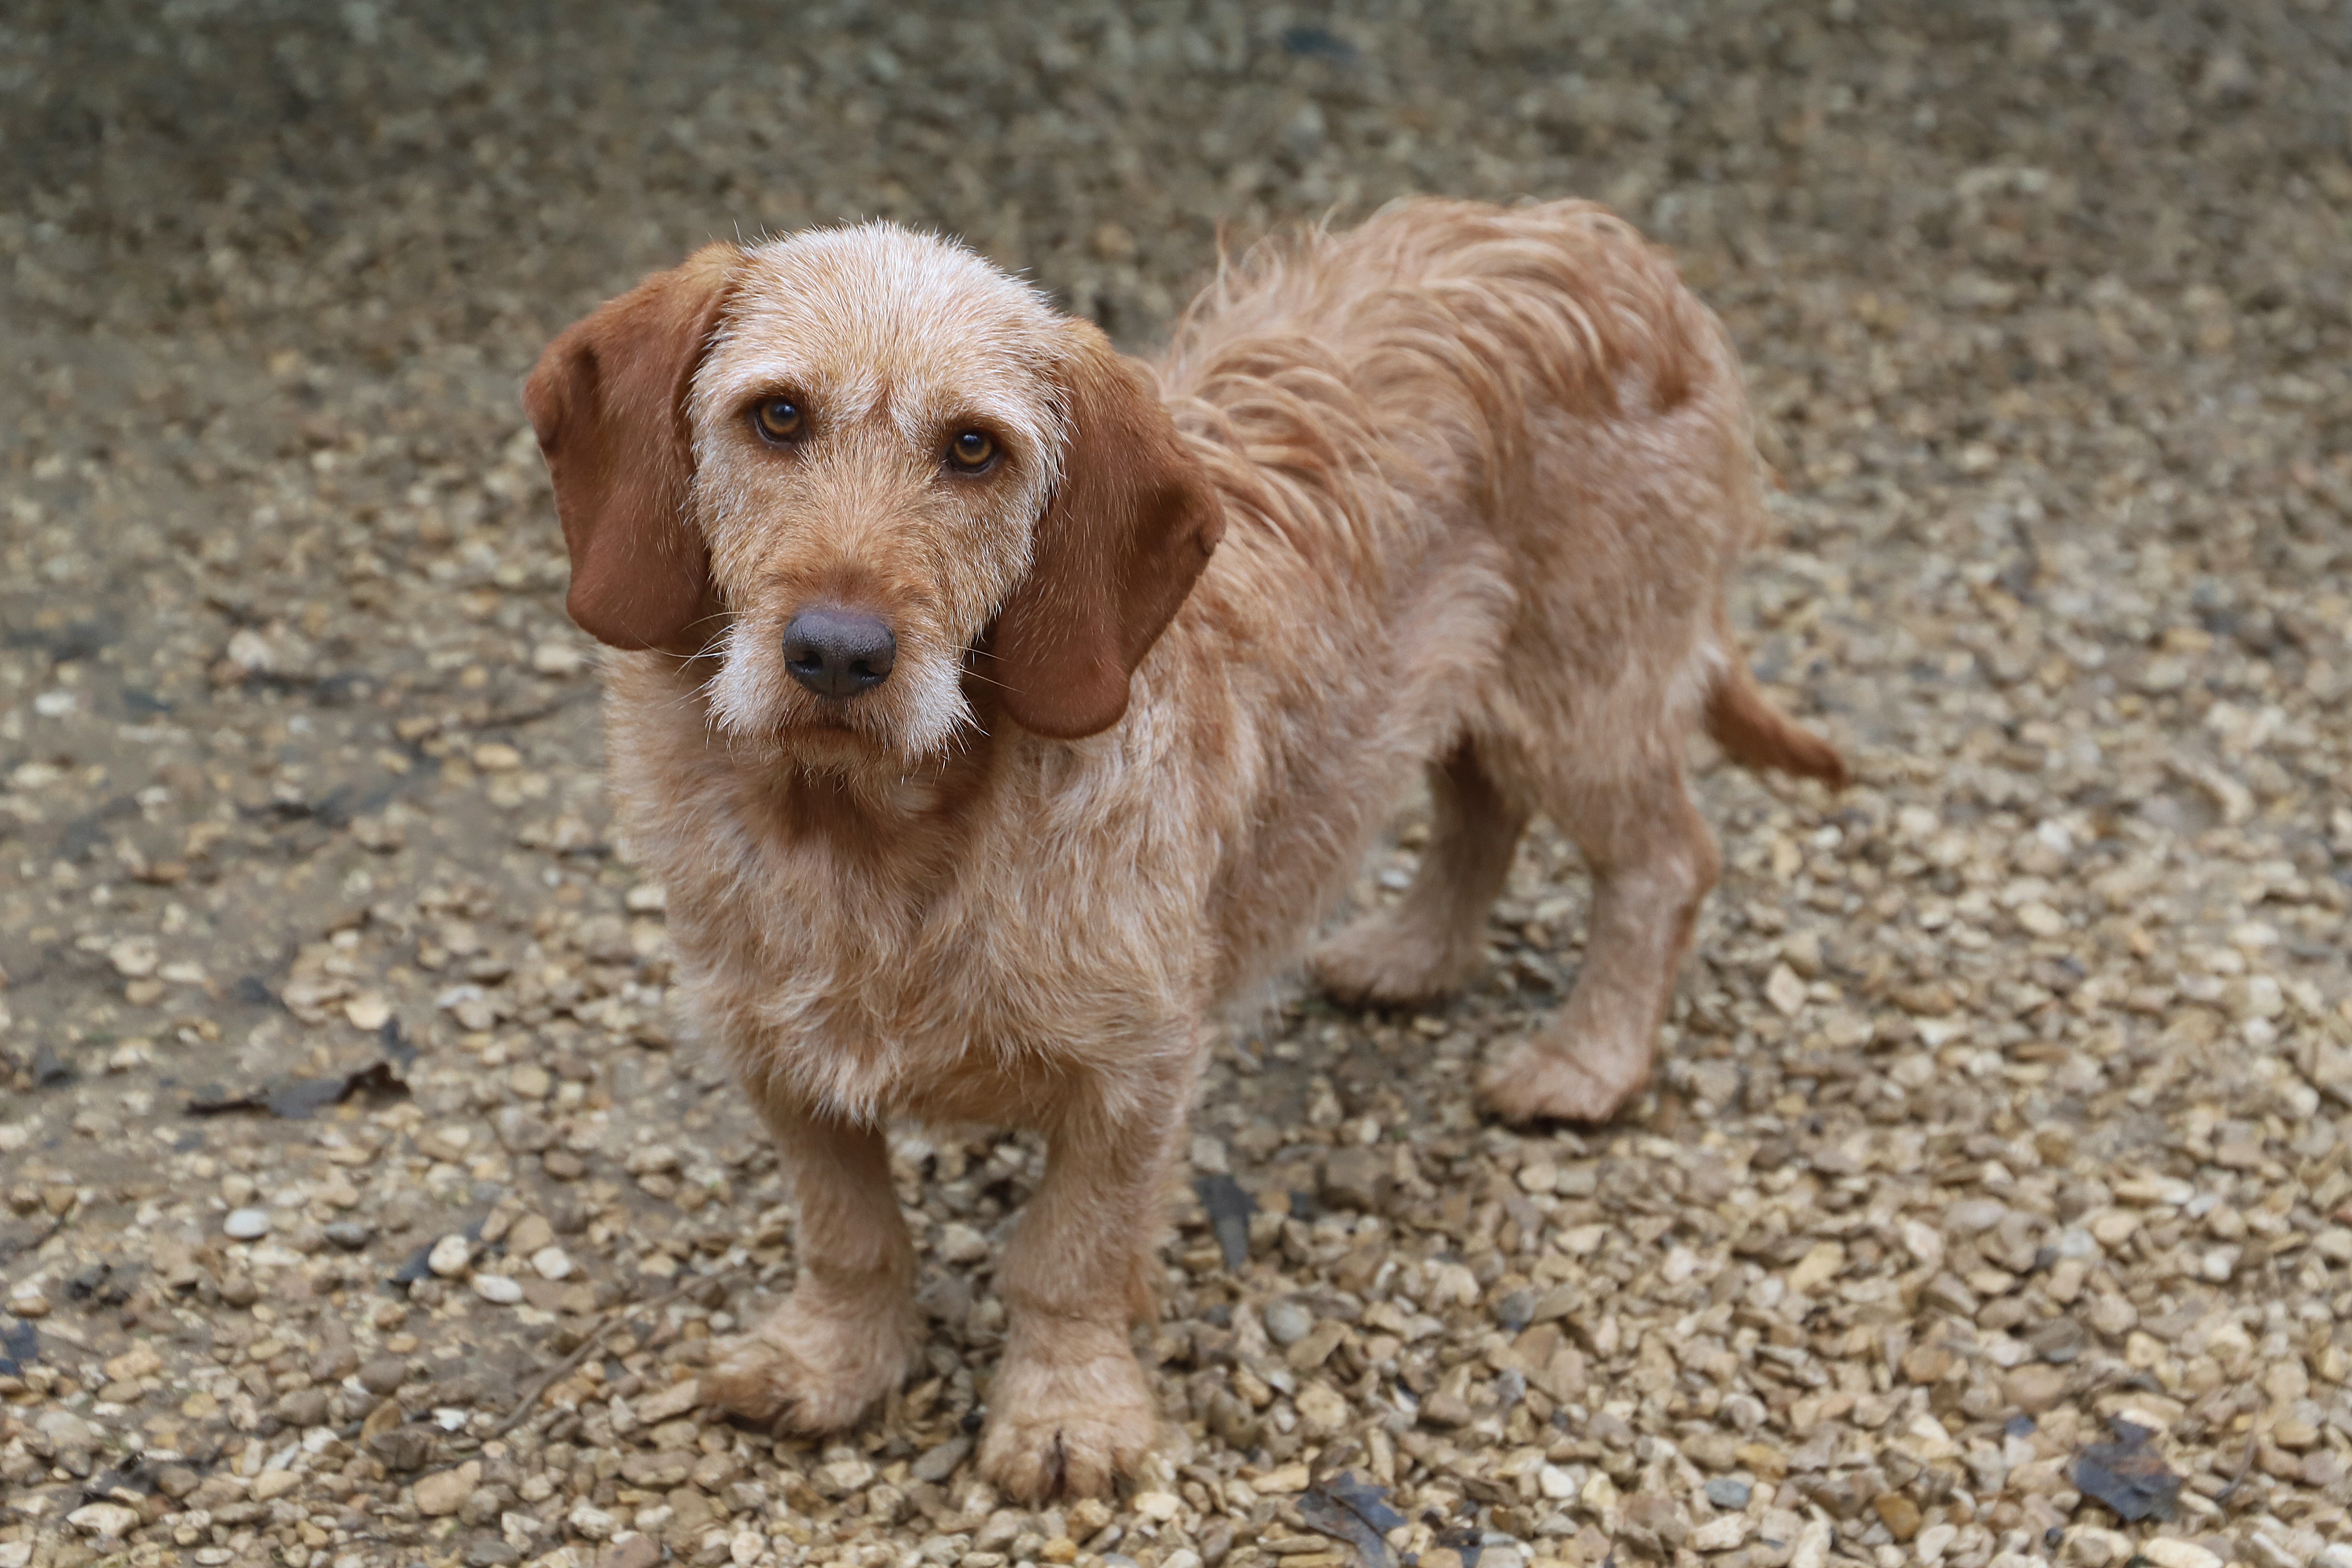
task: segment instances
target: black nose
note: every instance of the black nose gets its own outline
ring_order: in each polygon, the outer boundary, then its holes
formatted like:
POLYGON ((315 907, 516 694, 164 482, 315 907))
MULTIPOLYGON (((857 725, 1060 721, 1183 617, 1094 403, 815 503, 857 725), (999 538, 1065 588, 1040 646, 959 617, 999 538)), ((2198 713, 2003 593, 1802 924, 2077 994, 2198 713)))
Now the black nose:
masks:
POLYGON ((896 640, 890 629, 879 618, 856 611, 820 606, 803 610, 795 616, 784 632, 781 648, 789 672, 802 686, 825 699, 846 700, 882 683, 894 668, 896 640))

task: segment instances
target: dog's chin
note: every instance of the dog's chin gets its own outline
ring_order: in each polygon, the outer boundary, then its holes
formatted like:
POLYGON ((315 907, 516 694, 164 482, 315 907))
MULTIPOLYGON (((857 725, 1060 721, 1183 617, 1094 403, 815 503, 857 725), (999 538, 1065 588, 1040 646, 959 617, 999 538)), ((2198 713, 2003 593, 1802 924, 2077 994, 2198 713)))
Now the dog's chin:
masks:
POLYGON ((778 714, 762 723, 726 726, 729 741, 739 754, 748 752, 772 764, 843 779, 866 777, 897 779, 937 770, 946 759, 938 748, 921 751, 908 747, 887 719, 815 705, 803 709, 796 705, 794 710, 778 714))
POLYGON ((770 742, 780 752, 807 763, 867 763, 896 755, 897 749, 870 727, 859 725, 843 715, 822 711, 778 722, 768 733, 770 742))

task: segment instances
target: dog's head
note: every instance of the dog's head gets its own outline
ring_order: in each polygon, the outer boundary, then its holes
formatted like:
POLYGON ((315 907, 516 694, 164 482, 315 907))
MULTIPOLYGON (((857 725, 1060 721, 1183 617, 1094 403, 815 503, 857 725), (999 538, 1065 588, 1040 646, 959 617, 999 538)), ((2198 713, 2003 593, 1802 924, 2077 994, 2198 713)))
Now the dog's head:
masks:
POLYGON ((937 757, 971 719, 965 675, 993 684, 1013 720, 1047 737, 1079 738, 1115 724, 1127 708, 1129 676, 1176 610, 1220 536, 1223 514, 1140 365, 1118 354, 1093 325, 1054 313, 1034 291, 952 244, 887 225, 804 234, 753 248, 715 244, 604 306, 555 340, 530 376, 524 401, 550 467, 573 571, 568 609, 583 629, 614 647, 709 658, 710 712, 723 732, 814 752, 879 751, 901 764, 937 757))

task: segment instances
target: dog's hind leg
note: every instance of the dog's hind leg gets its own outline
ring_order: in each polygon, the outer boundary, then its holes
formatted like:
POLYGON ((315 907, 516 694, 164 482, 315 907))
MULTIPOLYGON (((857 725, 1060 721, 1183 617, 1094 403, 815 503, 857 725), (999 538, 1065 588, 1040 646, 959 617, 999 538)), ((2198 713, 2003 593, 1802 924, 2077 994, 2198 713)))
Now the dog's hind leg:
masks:
POLYGON ((1317 949, 1310 961, 1317 981, 1334 999, 1349 1005, 1403 1005, 1439 996, 1463 984, 1483 963, 1486 912, 1505 883, 1528 813, 1510 798, 1483 765, 1473 744, 1465 740, 1428 770, 1433 813, 1430 837, 1414 879, 1399 903, 1361 916, 1317 949))
POLYGON ((1578 843, 1595 881, 1584 964, 1560 1016, 1538 1035, 1509 1048, 1481 1076, 1481 1095, 1488 1105, 1508 1120, 1604 1121, 1647 1085, 1653 1069, 1656 1038, 1703 900, 1717 880, 1721 860, 1715 841, 1686 792, 1678 764, 1664 763, 1653 770, 1605 783, 1580 783, 1549 803, 1559 826, 1578 843))

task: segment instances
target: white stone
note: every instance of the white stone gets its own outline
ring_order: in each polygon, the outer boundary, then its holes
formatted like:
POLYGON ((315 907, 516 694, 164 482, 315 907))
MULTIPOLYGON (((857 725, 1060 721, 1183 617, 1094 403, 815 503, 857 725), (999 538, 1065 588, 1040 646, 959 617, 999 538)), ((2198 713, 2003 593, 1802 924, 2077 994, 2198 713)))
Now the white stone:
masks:
POLYGON ((268 1211, 257 1207, 241 1207, 233 1210, 226 1216, 223 1226, 224 1233, 234 1239, 251 1240, 259 1238, 269 1231, 271 1223, 268 1211))
POLYGON ((2123 1563, 2133 1555, 2135 1549, 2132 1540, 2118 1531, 2094 1525, 2082 1525, 2074 1529, 2067 1541, 2067 1551, 2072 1559, 2084 1568, 2105 1568, 2123 1563))
POLYGON ((829 1461, 822 1467, 821 1474, 824 1479, 844 1491, 862 1490, 874 1480, 877 1473, 874 1465, 854 1453, 844 1453, 841 1457, 829 1461))
POLYGON ((1751 1528, 1751 1521, 1743 1513, 1724 1513, 1694 1527, 1688 1538, 1690 1547, 1704 1553, 1727 1551, 1740 1545, 1746 1539, 1751 1528))
POLYGON ((935 1252, 941 1261, 952 1264, 971 1264, 986 1258, 990 1250, 987 1239, 977 1228, 957 1222, 950 1222, 941 1227, 935 1252))
POLYGON ((135 1510, 121 1504, 110 1502, 94 1502, 75 1510, 67 1516, 68 1522, 76 1528, 92 1535, 109 1539, 118 1538, 136 1528, 142 1521, 142 1515, 135 1510))
POLYGON ((1574 1478, 1566 1470, 1556 1465, 1547 1463, 1538 1470, 1538 1479, 1540 1494, 1549 1500, 1564 1501, 1575 1496, 1576 1485, 1574 1478))
POLYGON ((511 1305, 523 1300, 522 1287, 512 1278, 501 1275, 482 1273, 474 1276, 470 1283, 476 1294, 482 1299, 494 1304, 511 1305))
POLYGON ((591 1541, 601 1542, 608 1539, 614 1533, 619 1522, 614 1515, 584 1501, 572 1508, 567 1518, 567 1522, 575 1532, 591 1541))
POLYGON ((2138 1550, 2140 1556, 2157 1568, 2223 1568, 2223 1560, 2212 1552, 2192 1542, 2176 1538, 2158 1537, 2140 1542, 2138 1550))
POLYGON ((2048 904, 2035 899, 2021 904, 2014 912, 2018 921, 2030 934, 2046 939, 2055 938, 2068 930, 2065 917, 2048 904))
POLYGON ((254 1501, 268 1501, 292 1491, 301 1484, 302 1478, 299 1473, 285 1468, 267 1468, 252 1481, 249 1496, 254 1501))
POLYGON ((472 1254, 471 1243, 462 1234, 450 1234, 436 1241, 428 1255, 427 1262, 432 1273, 444 1278, 457 1278, 465 1274, 469 1265, 472 1254))
POLYGON ((543 1279, 559 1280, 568 1278, 573 1272, 574 1267, 567 1253, 559 1246, 550 1245, 531 1254, 529 1260, 530 1266, 543 1279))

